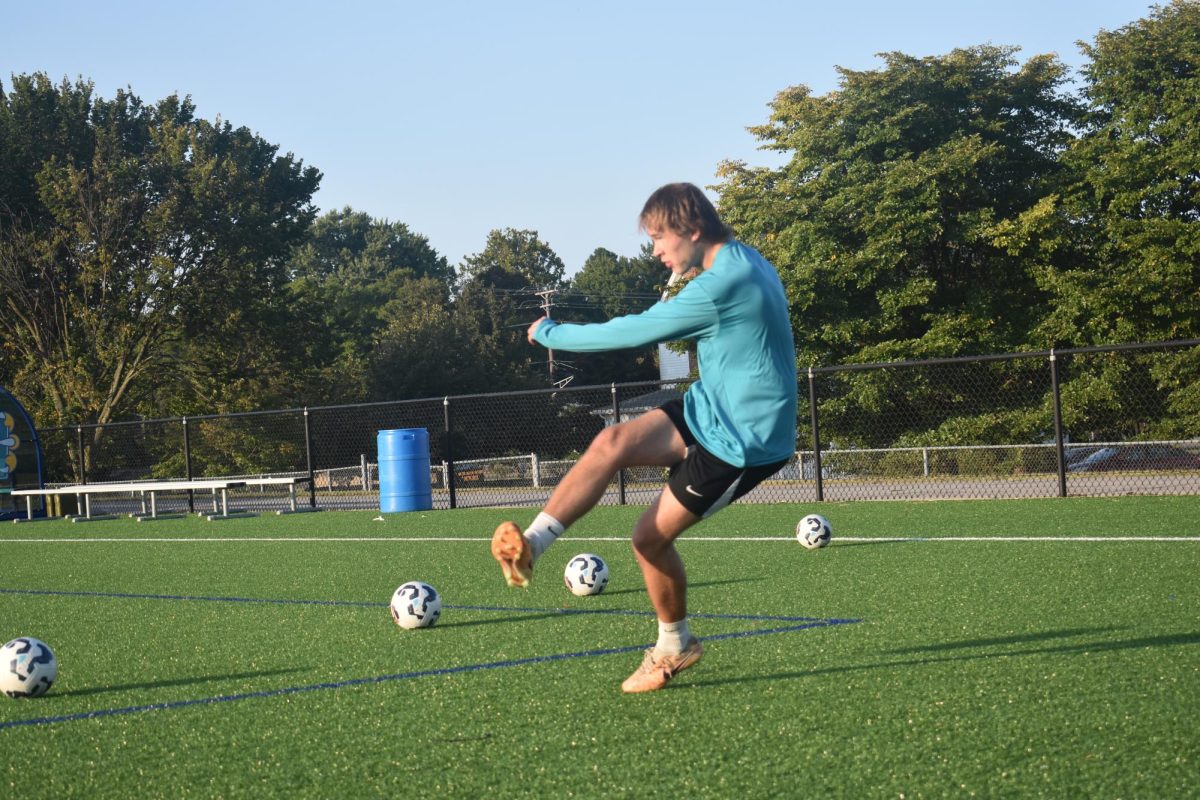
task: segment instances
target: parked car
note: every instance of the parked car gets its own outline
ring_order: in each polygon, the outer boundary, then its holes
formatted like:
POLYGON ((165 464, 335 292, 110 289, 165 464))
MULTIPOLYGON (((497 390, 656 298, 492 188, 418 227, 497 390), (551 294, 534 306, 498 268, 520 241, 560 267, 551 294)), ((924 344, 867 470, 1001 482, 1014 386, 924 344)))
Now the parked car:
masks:
POLYGON ((1093 445, 1087 446, 1083 446, 1072 444, 1068 444, 1064 446, 1064 462, 1069 467, 1082 461, 1105 447, 1093 445))
POLYGON ((1160 470, 1200 470, 1200 456, 1178 446, 1159 444, 1132 444, 1130 445, 1103 447, 1085 458, 1067 466, 1067 470, 1074 472, 1160 470))

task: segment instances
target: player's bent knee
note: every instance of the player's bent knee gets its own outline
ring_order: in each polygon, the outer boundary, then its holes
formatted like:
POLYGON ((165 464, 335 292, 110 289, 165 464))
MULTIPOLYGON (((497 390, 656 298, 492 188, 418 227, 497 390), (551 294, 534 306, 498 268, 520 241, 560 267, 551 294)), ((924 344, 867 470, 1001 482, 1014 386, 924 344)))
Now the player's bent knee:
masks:
POLYGON ((624 452, 626 438, 618 425, 604 429, 596 435, 587 449, 595 455, 610 461, 618 460, 624 452))
POLYGON ((635 529, 631 541, 635 553, 645 559, 652 561, 671 545, 671 540, 663 537, 656 532, 635 529))

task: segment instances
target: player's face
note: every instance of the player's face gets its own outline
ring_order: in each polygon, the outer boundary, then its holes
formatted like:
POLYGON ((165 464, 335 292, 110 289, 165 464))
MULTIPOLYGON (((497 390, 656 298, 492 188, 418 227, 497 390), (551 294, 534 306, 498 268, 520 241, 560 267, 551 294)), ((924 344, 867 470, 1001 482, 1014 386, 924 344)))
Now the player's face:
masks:
POLYGON ((653 255, 659 259, 666 268, 677 274, 682 274, 693 268, 701 265, 704 249, 700 244, 700 232, 696 231, 685 235, 663 227, 651 227, 646 230, 653 244, 653 255))

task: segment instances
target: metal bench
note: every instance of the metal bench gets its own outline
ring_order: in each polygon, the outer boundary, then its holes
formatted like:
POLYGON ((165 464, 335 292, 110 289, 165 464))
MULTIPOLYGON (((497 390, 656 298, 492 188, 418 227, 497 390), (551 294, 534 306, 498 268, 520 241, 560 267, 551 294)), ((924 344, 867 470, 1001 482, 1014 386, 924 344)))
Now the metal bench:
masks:
POLYGON ((212 492, 212 512, 200 514, 210 520, 253 515, 249 512, 229 510, 228 490, 250 486, 286 486, 289 494, 289 509, 278 513, 290 513, 310 510, 298 507, 295 487, 310 480, 306 477, 270 478, 204 479, 167 481, 146 481, 118 483, 79 484, 52 488, 12 490, 13 497, 24 497, 26 504, 26 519, 13 521, 35 521, 33 505, 35 497, 48 497, 56 495, 74 495, 83 514, 65 517, 73 522, 113 519, 115 515, 93 515, 91 505, 92 495, 136 494, 140 496, 142 512, 130 515, 139 520, 164 518, 169 515, 158 514, 158 494, 170 492, 207 490, 212 492))

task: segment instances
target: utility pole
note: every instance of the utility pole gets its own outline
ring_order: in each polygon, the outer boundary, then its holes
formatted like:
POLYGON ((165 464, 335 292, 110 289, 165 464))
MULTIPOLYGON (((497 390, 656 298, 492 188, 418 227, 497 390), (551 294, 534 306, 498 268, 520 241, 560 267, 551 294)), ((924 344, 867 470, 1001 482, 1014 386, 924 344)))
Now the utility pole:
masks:
MULTIPOLYGON (((541 308, 544 314, 547 318, 551 318, 551 311, 553 307, 553 297, 558 291, 554 289, 545 289, 536 293, 542 300, 541 308)), ((555 366, 554 351, 548 348, 548 368, 551 385, 555 385, 555 366)))

